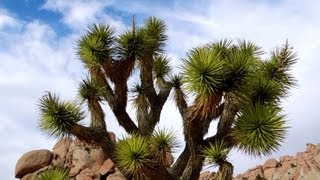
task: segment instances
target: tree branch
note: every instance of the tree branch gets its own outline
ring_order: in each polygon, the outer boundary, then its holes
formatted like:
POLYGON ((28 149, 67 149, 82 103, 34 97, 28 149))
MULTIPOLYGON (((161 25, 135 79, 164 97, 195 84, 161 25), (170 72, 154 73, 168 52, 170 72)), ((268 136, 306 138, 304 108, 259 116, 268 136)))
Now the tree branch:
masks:
POLYGON ((135 133, 140 132, 138 128, 132 120, 126 111, 127 99, 127 86, 126 81, 125 81, 115 84, 115 98, 114 105, 112 109, 117 119, 119 124, 124 127, 125 130, 129 133, 135 133))

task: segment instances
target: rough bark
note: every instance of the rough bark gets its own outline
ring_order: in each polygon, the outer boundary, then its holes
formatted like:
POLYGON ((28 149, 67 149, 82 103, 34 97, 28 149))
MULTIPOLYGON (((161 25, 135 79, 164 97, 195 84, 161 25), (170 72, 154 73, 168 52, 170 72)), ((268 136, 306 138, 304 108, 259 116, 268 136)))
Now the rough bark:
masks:
POLYGON ((225 162, 219 165, 219 169, 214 179, 217 180, 232 180, 233 178, 233 169, 234 169, 232 164, 230 162, 226 161, 225 162))
POLYGON ((90 113, 91 116, 90 121, 90 127, 105 130, 106 132, 106 124, 104 118, 105 117, 104 114, 103 110, 100 105, 98 101, 99 100, 93 99, 89 99, 88 102, 88 106, 90 113))
POLYGON ((180 155, 176 161, 169 170, 170 174, 175 177, 177 178, 181 176, 187 164, 190 157, 190 153, 188 147, 188 145, 186 145, 183 151, 180 155))
POLYGON ((188 163, 180 179, 181 180, 196 180, 200 177, 199 176, 202 169, 203 163, 205 159, 204 157, 199 154, 195 154, 197 155, 191 155, 189 159, 188 163))
POLYGON ((129 133, 135 133, 140 132, 138 128, 132 120, 126 111, 127 101, 127 86, 126 82, 121 82, 117 84, 115 84, 115 99, 113 109, 112 109, 115 116, 121 126, 129 133))

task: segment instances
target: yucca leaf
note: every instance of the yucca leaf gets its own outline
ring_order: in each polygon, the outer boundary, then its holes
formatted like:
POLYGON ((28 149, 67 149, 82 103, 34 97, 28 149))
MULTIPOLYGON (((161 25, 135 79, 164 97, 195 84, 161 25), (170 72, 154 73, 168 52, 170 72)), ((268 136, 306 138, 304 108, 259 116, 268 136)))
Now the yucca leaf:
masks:
POLYGON ((102 41, 104 45, 105 49, 113 50, 113 44, 115 40, 115 28, 109 25, 97 24, 99 25, 95 24, 88 28, 88 34, 91 36, 99 37, 102 41))
POLYGON ((133 104, 135 108, 138 108, 142 106, 149 106, 150 104, 145 93, 140 84, 134 84, 132 90, 131 88, 131 92, 135 93, 134 94, 134 102, 133 104))
POLYGON ((156 157, 158 161, 159 162, 164 165, 166 162, 168 154, 170 154, 175 151, 175 150, 178 146, 178 143, 175 136, 173 132, 165 129, 160 130, 160 128, 153 133, 149 139, 150 150, 152 151, 154 156, 156 156, 156 157))
POLYGON ((293 86, 295 86, 296 82, 295 80, 289 72, 294 64, 295 64, 297 60, 296 55, 289 46, 287 42, 281 49, 276 49, 276 50, 272 52, 271 60, 267 61, 263 63, 262 71, 265 76, 282 84, 283 84, 284 88, 288 89, 293 86))
POLYGON ((113 46, 115 39, 114 35, 115 31, 114 27, 102 25, 94 25, 89 28, 88 33, 87 35, 81 37, 81 38, 78 42, 78 53, 80 57, 86 66, 91 67, 97 67, 103 61, 109 60, 109 59, 114 51, 114 47, 113 46))
POLYGON ((177 74, 173 75, 169 77, 170 81, 169 81, 172 87, 174 87, 176 89, 181 89, 183 82, 183 76, 180 74, 177 74))
POLYGON ((151 41, 150 45, 152 45, 148 48, 150 48, 155 52, 162 52, 165 44, 165 42, 167 39, 167 35, 165 34, 166 28, 165 22, 159 19, 153 17, 149 17, 151 18, 148 18, 145 24, 145 30, 146 34, 151 41))
POLYGON ((253 70, 252 66, 254 65, 254 58, 252 54, 249 54, 245 51, 239 50, 233 51, 235 52, 230 53, 228 59, 226 59, 227 63, 225 65, 226 70, 224 80, 224 86, 226 91, 228 91, 239 88, 244 84, 249 76, 253 74, 253 70))
POLYGON ((159 152, 172 152, 178 147, 178 143, 174 133, 173 132, 166 129, 159 129, 154 132, 153 133, 149 139, 149 143, 152 150, 159 152))
POLYGON ((127 31, 121 34, 118 39, 118 42, 120 46, 120 58, 123 59, 135 59, 141 57, 146 53, 145 50, 147 50, 144 46, 146 40, 146 36, 143 30, 144 29, 138 28, 133 32, 134 31, 127 31))
POLYGON ((169 64, 169 59, 165 56, 157 55, 159 56, 155 56, 153 66, 153 74, 154 78, 159 78, 159 77, 163 78, 170 73, 171 69, 171 68, 169 64))
POLYGON ((267 155, 277 150, 280 146, 280 144, 283 140, 285 136, 287 127, 285 124, 286 123, 284 114, 282 115, 279 108, 273 105, 264 105, 260 103, 252 104, 252 103, 242 107, 241 108, 240 112, 237 116, 234 126, 232 134, 235 139, 238 143, 238 147, 245 152, 251 155, 267 155))
POLYGON ((209 47, 213 49, 214 51, 218 52, 218 53, 221 57, 221 59, 227 59, 229 57, 230 53, 230 48, 232 47, 231 44, 232 46, 232 41, 227 39, 222 39, 222 40, 215 42, 211 44, 209 44, 209 47))
POLYGON ((98 36, 84 35, 78 42, 78 54, 85 65, 87 67, 98 67, 103 60, 109 59, 109 50, 105 48, 105 46, 103 40, 99 37, 98 36))
POLYGON ((242 101, 246 102, 259 103, 275 103, 275 104, 279 103, 280 99, 284 97, 286 93, 285 92, 282 86, 277 82, 273 80, 267 79, 264 77, 257 75, 257 77, 247 80, 249 81, 241 91, 244 94, 240 95, 242 97, 242 101))
POLYGON ((216 165, 220 165, 227 161, 228 156, 231 150, 231 148, 228 148, 227 144, 223 141, 214 141, 216 142, 209 144, 211 145, 203 150, 203 154, 206 159, 208 164, 216 165))
POLYGON ((132 135, 120 141, 116 144, 115 156, 117 160, 117 167, 123 172, 127 175, 131 175, 137 178, 142 177, 146 177, 146 176, 154 171, 154 161, 152 161, 151 153, 146 140, 142 137, 138 135, 132 135))
POLYGON ((69 173, 67 170, 58 168, 51 168, 39 174, 36 178, 36 180, 70 180, 69 173))
POLYGON ((104 88, 99 85, 95 80, 89 78, 85 78, 87 79, 83 79, 79 84, 78 93, 78 95, 82 102, 89 100, 87 99, 94 99, 99 101, 102 99, 103 95, 104 91, 103 93, 104 88))
POLYGON ((62 138, 66 136, 70 136, 70 129, 77 123, 84 118, 84 113, 81 109, 75 102, 69 101, 61 101, 57 95, 49 93, 45 95, 40 99, 39 109, 40 107, 40 118, 39 125, 40 129, 46 133, 51 137, 51 136, 55 137, 62 138))
POLYGON ((265 53, 260 49, 262 48, 258 46, 252 42, 244 40, 238 39, 237 42, 237 49, 239 49, 239 51, 243 52, 248 55, 250 55, 254 57, 257 57, 265 53))
POLYGON ((185 84, 188 91, 198 96, 202 97, 206 97, 214 94, 220 91, 222 86, 223 80, 224 63, 220 58, 219 54, 215 51, 205 46, 206 47, 201 47, 194 49, 189 53, 187 54, 187 58, 183 60, 183 81, 185 84))

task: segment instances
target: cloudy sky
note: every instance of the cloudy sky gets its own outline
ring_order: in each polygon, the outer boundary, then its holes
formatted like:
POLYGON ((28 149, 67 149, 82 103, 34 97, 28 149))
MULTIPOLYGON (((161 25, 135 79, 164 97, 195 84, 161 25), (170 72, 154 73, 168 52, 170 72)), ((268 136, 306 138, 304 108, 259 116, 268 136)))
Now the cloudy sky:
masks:
MULTIPOLYGON (((229 0, 165 1, 119 1, 113 0, 89 1, 81 0, 77 1, 53 0, 44 1, 38 0, 0 0, 0 101, 0 171, 1 179, 14 179, 14 171, 15 163, 22 154, 33 149, 51 148, 56 140, 49 139, 37 129, 38 112, 37 107, 38 99, 47 91, 58 92, 63 98, 71 99, 76 96, 77 82, 87 74, 75 53, 76 41, 84 32, 87 26, 94 23, 106 23, 115 26, 121 34, 130 24, 133 14, 140 25, 148 16, 156 16, 166 21, 169 39, 166 48, 168 55, 172 60, 172 65, 178 67, 181 59, 190 48, 209 42, 223 38, 235 39, 240 38, 250 40, 260 45, 267 53, 287 39, 298 53, 299 61, 293 70, 299 85, 291 91, 290 97, 286 99, 283 103, 291 127, 282 148, 271 156, 278 158, 282 154, 294 155, 297 151, 303 151, 307 142, 320 143, 318 105, 320 98, 318 91, 319 86, 320 68, 320 40, 319 36, 320 28, 320 1, 308 0, 241 0, 233 1, 229 0)), ((264 162, 269 157, 254 158, 238 152, 234 152, 229 159, 235 166, 235 173, 240 173, 253 166, 264 162)), ((171 101, 165 107, 160 125, 177 130, 177 135, 181 134, 181 120, 171 101)), ((106 111, 109 130, 113 131, 120 137, 123 133, 110 112, 106 111)), ((209 133, 216 132, 213 125, 209 133)), ((132 113, 130 106, 128 110, 132 113)))

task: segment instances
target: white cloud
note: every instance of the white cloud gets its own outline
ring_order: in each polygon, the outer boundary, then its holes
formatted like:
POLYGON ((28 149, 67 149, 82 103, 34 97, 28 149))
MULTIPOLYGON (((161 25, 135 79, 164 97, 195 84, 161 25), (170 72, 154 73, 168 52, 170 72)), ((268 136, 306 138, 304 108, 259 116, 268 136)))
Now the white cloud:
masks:
POLYGON ((18 23, 16 19, 11 16, 8 12, 2 9, 0 11, 0 30, 6 27, 12 27, 17 25, 18 23))
POLYGON ((119 20, 115 20, 120 18, 114 16, 112 17, 104 13, 104 9, 108 6, 114 3, 113 1, 99 1, 95 0, 91 1, 86 0, 76 1, 71 1, 57 0, 59 1, 52 0, 48 0, 43 6, 42 8, 55 11, 60 13, 63 15, 62 22, 74 30, 78 30, 82 31, 87 28, 87 26, 97 22, 108 23, 114 25, 118 29, 124 28, 123 23, 119 20))
POLYGON ((15 163, 22 154, 32 149, 51 148, 54 141, 47 139, 37 128, 38 110, 37 106, 39 97, 46 91, 60 92, 63 97, 70 98, 74 96, 76 90, 75 83, 76 80, 71 77, 73 71, 78 76, 80 76, 82 67, 80 63, 69 63, 70 60, 75 61, 73 46, 74 42, 71 37, 56 37, 55 31, 49 26, 39 21, 24 22, 9 15, 9 19, 13 19, 17 26, 22 28, 17 31, 8 31, 0 35, 6 42, 5 50, 0 50, 0 57, 1 61, 0 70, 0 87, 1 91, 0 96, 1 101, 0 104, 1 108, 0 115, 2 122, 0 127, 1 147, 1 153, 6 154, 6 159, 2 155, 0 167, 3 179, 13 179, 15 163), (77 70, 66 71, 74 67, 77 70))

